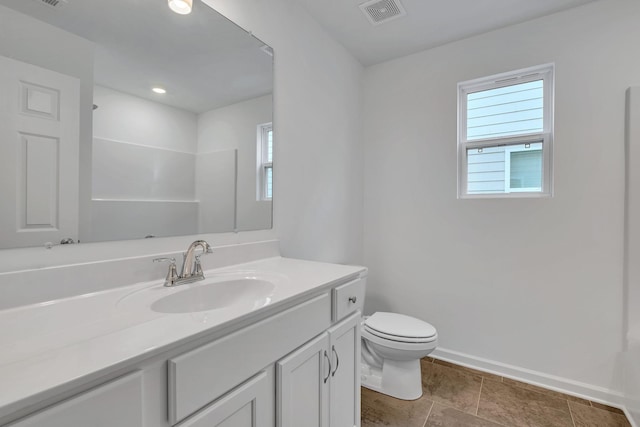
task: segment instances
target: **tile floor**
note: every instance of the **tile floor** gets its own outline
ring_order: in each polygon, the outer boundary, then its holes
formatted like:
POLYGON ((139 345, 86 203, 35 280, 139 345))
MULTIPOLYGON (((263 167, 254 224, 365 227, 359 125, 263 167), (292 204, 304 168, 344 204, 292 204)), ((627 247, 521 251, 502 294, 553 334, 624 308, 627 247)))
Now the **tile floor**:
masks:
POLYGON ((631 427, 621 410, 505 378, 429 358, 421 360, 422 370, 423 397, 415 401, 402 401, 362 388, 362 427, 581 427, 631 427))

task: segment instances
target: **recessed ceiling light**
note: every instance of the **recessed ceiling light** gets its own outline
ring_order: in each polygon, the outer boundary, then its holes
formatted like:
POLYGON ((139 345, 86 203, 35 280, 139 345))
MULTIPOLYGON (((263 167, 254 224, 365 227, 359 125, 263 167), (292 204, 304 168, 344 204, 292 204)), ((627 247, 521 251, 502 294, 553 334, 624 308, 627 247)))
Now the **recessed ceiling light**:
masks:
POLYGON ((166 90, 164 88, 158 87, 153 87, 152 90, 154 93, 161 94, 166 94, 166 90))
POLYGON ((168 0, 168 4, 171 9, 175 12, 179 14, 185 15, 191 13, 192 9, 192 0, 168 0))

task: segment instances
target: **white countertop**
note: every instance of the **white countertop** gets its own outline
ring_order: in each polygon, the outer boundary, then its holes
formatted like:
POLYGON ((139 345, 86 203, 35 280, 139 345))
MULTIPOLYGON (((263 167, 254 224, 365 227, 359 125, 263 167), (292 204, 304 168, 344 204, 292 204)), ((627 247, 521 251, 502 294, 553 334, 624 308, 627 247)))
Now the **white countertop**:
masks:
POLYGON ((170 288, 163 287, 162 281, 146 282, 94 293, 0 311, 0 419, 12 413, 93 379, 97 375, 103 375, 161 352, 176 344, 200 337, 237 324, 249 318, 277 311, 292 301, 366 271, 363 267, 323 263, 277 257, 206 271, 206 281, 170 288), (216 310, 187 313, 159 313, 151 310, 151 303, 166 295, 182 291, 210 281, 221 280, 236 276, 254 276, 263 278, 275 284, 272 292, 259 304, 237 304, 216 310))

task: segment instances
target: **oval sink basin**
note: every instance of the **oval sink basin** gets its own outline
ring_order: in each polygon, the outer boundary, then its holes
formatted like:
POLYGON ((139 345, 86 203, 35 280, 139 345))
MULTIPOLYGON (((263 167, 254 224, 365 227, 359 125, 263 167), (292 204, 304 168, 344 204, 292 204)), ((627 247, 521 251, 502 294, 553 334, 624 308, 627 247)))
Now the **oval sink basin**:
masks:
POLYGON ((176 292, 161 298, 151 304, 151 309, 156 312, 167 313, 184 313, 214 310, 239 305, 247 305, 253 309, 259 308, 268 304, 276 285, 266 280, 243 278, 238 279, 188 285, 181 285, 176 288, 176 292))

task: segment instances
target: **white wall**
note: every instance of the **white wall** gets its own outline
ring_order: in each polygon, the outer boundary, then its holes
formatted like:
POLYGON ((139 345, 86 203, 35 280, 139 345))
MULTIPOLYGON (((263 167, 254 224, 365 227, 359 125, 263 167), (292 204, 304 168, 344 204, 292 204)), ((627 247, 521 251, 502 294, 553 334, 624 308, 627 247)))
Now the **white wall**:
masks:
POLYGON ((141 98, 108 88, 96 85, 94 89, 94 102, 98 107, 93 113, 93 128, 94 156, 92 164, 93 180, 92 198, 117 199, 186 200, 193 201, 195 197, 195 155, 197 151, 197 140, 198 116, 194 113, 141 98))
POLYGON ((198 229, 198 204, 196 200, 195 178, 197 139, 197 114, 148 100, 108 88, 96 85, 94 89, 94 103, 99 107, 93 112, 92 209, 90 234, 83 235, 84 241, 97 241, 142 238, 149 235, 157 236, 195 234, 198 229))
POLYGON ((603 1, 468 39, 368 68, 365 72, 364 99, 365 182, 364 225, 365 265, 370 267, 367 310, 388 309, 424 318, 438 328, 443 355, 564 389, 604 399, 614 399, 621 388, 618 363, 622 346, 623 302, 624 111, 626 87, 640 82, 640 56, 635 54, 640 36, 640 3, 633 0, 603 1), (555 134, 554 161, 555 193, 554 198, 530 199, 457 200, 456 195, 456 84, 461 81, 551 62, 556 63, 555 134))
POLYGON ((627 90, 627 122, 626 155, 626 192, 625 231, 626 235, 625 246, 625 258, 626 314, 626 329, 627 339, 640 345, 640 265, 638 261, 640 257, 640 87, 634 87, 627 90))
POLYGON ((335 41, 309 16, 301 2, 294 0, 203 0, 275 49, 274 116, 274 203, 274 225, 284 256, 339 262, 361 263, 362 239, 362 196, 361 85, 362 67, 344 48, 335 41))
POLYGON ((628 90, 627 96, 626 169, 625 256, 625 284, 626 320, 625 324, 626 344, 624 359, 625 363, 624 385, 626 407, 634 418, 637 424, 640 424, 640 265, 638 261, 640 257, 640 87, 633 87, 628 90))
POLYGON ((247 230, 255 230, 271 228, 272 224, 272 201, 257 200, 257 125, 272 122, 273 112, 273 95, 266 95, 206 112, 198 116, 198 155, 215 151, 237 149, 237 229, 242 231, 247 230))
POLYGON ((191 112, 159 103, 101 86, 96 85, 94 92, 94 102, 99 108, 93 112, 93 136, 98 138, 135 144, 189 153, 197 153, 197 115, 191 112))
MULTIPOLYGON (((198 232, 228 232, 236 229, 236 165, 237 149, 232 149, 224 150, 198 154, 196 161, 196 194, 198 201, 198 232)), ((268 216, 271 218, 271 211, 268 216)))

